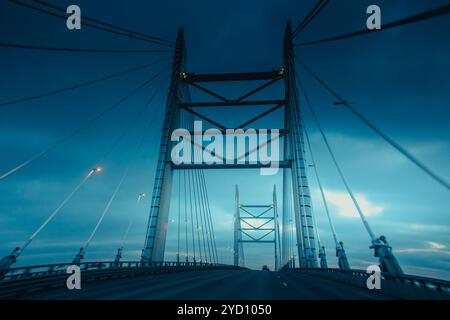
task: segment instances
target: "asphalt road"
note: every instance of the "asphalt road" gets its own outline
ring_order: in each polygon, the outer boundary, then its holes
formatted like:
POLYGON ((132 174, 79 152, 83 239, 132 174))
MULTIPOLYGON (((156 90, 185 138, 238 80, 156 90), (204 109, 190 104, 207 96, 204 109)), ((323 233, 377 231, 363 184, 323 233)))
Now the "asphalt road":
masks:
POLYGON ((330 280, 297 273, 260 271, 248 270, 210 270, 198 272, 185 272, 108 280, 92 283, 82 284, 81 290, 56 289, 52 291, 37 293, 24 298, 29 299, 113 299, 130 299, 139 300, 143 299, 204 300, 222 299, 227 300, 271 300, 284 299, 288 300, 297 299, 378 299, 388 299, 389 297, 366 289, 349 286, 330 280))

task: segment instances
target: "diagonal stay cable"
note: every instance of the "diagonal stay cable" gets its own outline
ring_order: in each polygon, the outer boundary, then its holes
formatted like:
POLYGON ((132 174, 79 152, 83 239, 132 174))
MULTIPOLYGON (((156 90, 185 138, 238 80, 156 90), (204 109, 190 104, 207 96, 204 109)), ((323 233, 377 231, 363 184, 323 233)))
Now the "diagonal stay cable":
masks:
POLYGON ((183 180, 184 200, 184 212, 185 232, 185 244, 186 262, 190 261, 189 260, 189 248, 188 229, 188 216, 187 203, 187 199, 186 192, 187 194, 186 179, 186 170, 183 170, 183 180))
POLYGON ((153 79, 150 78, 133 90, 123 97, 118 101, 106 109, 105 109, 90 119, 71 133, 55 143, 49 146, 45 149, 38 153, 32 157, 13 168, 6 172, 0 175, 0 181, 6 178, 16 172, 22 169, 35 161, 39 159, 77 135, 108 114, 143 88, 153 79))
MULTIPOLYGON (((316 161, 315 161, 313 152, 309 137, 308 131, 304 123, 303 124, 304 130, 306 138, 308 148, 311 159, 312 164, 315 174, 317 183, 318 183, 322 201, 325 209, 328 220, 332 233, 334 241, 336 246, 338 246, 338 243, 337 236, 333 221, 332 222, 331 216, 326 198, 322 184, 318 174, 317 165, 316 161)), ((308 97, 307 99, 304 90, 303 91, 304 95, 307 102, 310 106, 310 102, 308 97)))
POLYGON ((206 238, 205 240, 207 243, 209 258, 208 262, 215 262, 213 243, 211 236, 211 232, 208 217, 208 212, 207 208, 206 199, 203 192, 203 189, 201 177, 201 171, 197 169, 197 175, 199 192, 202 204, 205 233, 204 237, 206 238))
MULTIPOLYGON (((16 255, 19 256, 23 251, 34 239, 54 218, 61 210, 73 197, 78 191, 87 181, 91 177, 96 173, 99 172, 98 167, 93 167, 89 172, 84 178, 58 206, 48 217, 40 227, 36 230, 19 250, 16 255)), ((129 166, 124 171, 124 172, 120 181, 114 192, 108 202, 103 212, 85 245, 83 249, 85 253, 89 245, 109 210, 114 200, 129 172, 129 166)), ((139 145, 136 149, 136 154, 139 149, 139 145)), ((131 222, 127 230, 131 227, 131 222)), ((153 96, 150 101, 155 97, 153 96)))
POLYGON ((178 263, 180 260, 180 252, 181 238, 180 240, 181 232, 181 184, 181 171, 177 172, 178 178, 178 195, 177 200, 178 204, 177 217, 178 218, 177 223, 177 253, 176 257, 178 263))
MULTIPOLYGON (((120 30, 132 35, 136 35, 154 40, 156 41, 174 45, 174 43, 170 41, 160 38, 153 36, 148 35, 143 33, 134 31, 108 23, 92 18, 84 16, 83 15, 83 19, 86 20, 106 26, 111 28, 120 30)), ((32 0, 35 2, 53 9, 57 10, 61 12, 66 13, 66 10, 64 9, 51 4, 45 1, 39 0, 32 0)))
POLYGON ((6 102, 0 103, 0 108, 3 107, 28 101, 34 100, 61 93, 72 90, 87 86, 107 80, 115 78, 140 70, 144 69, 151 66, 170 59, 170 57, 154 61, 154 62, 137 67, 124 71, 106 76, 93 80, 81 83, 68 87, 59 89, 44 93, 28 97, 18 99, 6 102))
POLYGON ((216 239, 213 225, 210 207, 209 199, 206 184, 204 172, 204 170, 200 170, 201 184, 202 189, 204 193, 205 203, 207 207, 208 219, 208 223, 210 232, 210 236, 213 247, 213 255, 215 259, 215 262, 218 263, 217 251, 217 247, 215 239, 216 239))
POLYGON ((413 163, 424 172, 437 182, 442 185, 447 189, 450 190, 450 184, 441 177, 435 173, 424 164, 420 161, 402 146, 398 143, 392 139, 367 119, 358 111, 349 104, 346 100, 342 98, 333 90, 320 78, 296 57, 295 58, 313 78, 317 81, 328 91, 343 105, 349 110, 358 118, 374 131, 382 138, 404 156, 413 163))
POLYGON ((36 237, 54 218, 61 210, 73 197, 78 191, 88 180, 95 173, 95 169, 91 169, 89 172, 64 199, 58 206, 36 230, 19 249, 17 253, 16 258, 27 248, 36 237))
POLYGON ((195 233, 194 221, 193 208, 192 197, 193 191, 191 187, 191 170, 189 170, 187 176, 188 174, 188 183, 189 189, 188 193, 189 197, 190 214, 191 230, 192 241, 193 251, 193 258, 194 264, 196 261, 196 252, 195 233))
MULTIPOLYGON (((136 39, 151 43, 165 46, 174 47, 175 45, 169 41, 163 40, 156 40, 152 39, 153 37, 148 36, 138 33, 119 27, 114 26, 88 17, 84 17, 84 20, 88 20, 92 22, 88 22, 84 21, 83 25, 88 26, 92 28, 104 31, 114 34, 136 39), (99 25, 91 23, 93 22, 99 24, 99 25)), ((16 0, 9 0, 10 2, 33 10, 66 20, 67 18, 65 10, 60 8, 54 7, 54 9, 61 10, 64 14, 60 14, 41 8, 16 0)))
POLYGON ((113 193, 109 199, 103 211, 96 224, 84 246, 84 252, 86 251, 97 232, 105 217, 109 211, 111 206, 117 195, 126 177, 128 172, 128 167, 124 172, 120 180, 113 193))
MULTIPOLYGON (((355 196, 347 181, 346 177, 345 177, 341 168, 336 158, 329 142, 325 134, 314 110, 312 107, 312 104, 307 103, 307 104, 312 115, 315 123, 319 131, 330 156, 348 193, 368 233, 372 240, 376 238, 366 218, 364 213, 361 208, 358 201, 355 196)), ((297 75, 297 80, 299 84, 301 89, 306 97, 307 96, 300 78, 297 75)), ((309 101, 309 97, 305 100, 309 101)))
POLYGON ((339 40, 360 36, 367 34, 382 32, 382 31, 406 25, 415 23, 444 15, 450 13, 450 4, 421 13, 412 16, 388 23, 383 25, 381 29, 377 29, 373 30, 365 29, 358 31, 348 33, 318 40, 304 42, 293 45, 296 46, 306 46, 339 40))
POLYGON ((12 43, 8 43, 0 42, 0 47, 35 50, 48 51, 74 52, 99 53, 154 53, 173 52, 169 49, 163 49, 159 50, 155 49, 102 49, 80 48, 54 47, 45 46, 29 45, 20 44, 12 43))
POLYGON ((197 203, 198 197, 196 187, 195 174, 195 170, 191 170, 190 173, 191 173, 192 183, 192 190, 194 201, 195 214, 196 228, 198 244, 199 257, 201 262, 203 261, 204 254, 205 252, 202 248, 202 243, 204 247, 204 241, 202 241, 201 226, 201 217, 199 214, 199 208, 197 203))
POLYGON ((329 4, 330 0, 319 0, 316 4, 315 6, 304 19, 294 31, 292 35, 293 39, 294 38, 300 34, 314 19, 325 7, 329 4))
MULTIPOLYGON (((131 155, 129 152, 129 158, 128 162, 131 162, 131 158, 136 156, 141 149, 151 126, 156 118, 156 117, 160 110, 162 104, 160 104, 154 111, 153 115, 150 121, 148 126, 144 132, 144 134, 139 143, 137 144, 133 154, 131 155)), ((121 245, 119 251, 121 252, 128 238, 129 233, 134 222, 137 217, 133 215, 129 220, 127 228, 123 236, 121 241, 121 245)), ((145 110, 149 104, 153 101, 156 96, 167 81, 167 79, 165 79, 146 103, 143 108, 145 110)), ((121 140, 126 133, 127 133, 128 129, 143 112, 139 111, 134 118, 119 137, 117 141, 121 140)), ((146 194, 140 193, 137 200, 137 205, 146 194)), ((128 176, 129 170, 131 165, 126 166, 125 180, 128 176)), ((113 144, 113 146, 117 146, 118 142, 113 144)), ((107 152, 109 153, 112 151, 111 149, 107 152)))
MULTIPOLYGON (((101 162, 109 156, 126 135, 133 126, 134 124, 147 109, 150 104, 160 91, 165 84, 167 80, 167 78, 161 82, 160 86, 156 89, 154 93, 144 104, 138 111, 131 120, 118 137, 113 143, 105 154, 103 158, 97 164, 98 167, 101 162)), ((154 80, 170 67, 170 65, 169 64, 148 80, 147 84, 154 80)))

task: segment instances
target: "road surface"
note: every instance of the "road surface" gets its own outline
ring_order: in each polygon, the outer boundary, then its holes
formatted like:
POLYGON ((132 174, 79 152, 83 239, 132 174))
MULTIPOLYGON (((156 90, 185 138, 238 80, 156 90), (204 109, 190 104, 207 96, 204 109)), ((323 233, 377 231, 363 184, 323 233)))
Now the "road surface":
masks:
POLYGON ((385 295, 362 288, 354 287, 330 280, 293 272, 277 272, 246 270, 206 270, 208 271, 185 272, 108 280, 82 284, 82 290, 55 289, 51 291, 36 293, 23 298, 30 299, 130 299, 138 300, 147 299, 196 300, 213 300, 217 299, 236 300, 319 299, 390 299, 385 295))

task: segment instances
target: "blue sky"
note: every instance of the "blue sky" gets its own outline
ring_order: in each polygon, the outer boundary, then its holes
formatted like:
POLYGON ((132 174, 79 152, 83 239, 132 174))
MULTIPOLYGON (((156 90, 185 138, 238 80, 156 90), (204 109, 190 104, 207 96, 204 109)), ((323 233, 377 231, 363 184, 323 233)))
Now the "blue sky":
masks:
MULTIPOLYGON (((444 17, 363 37, 296 49, 296 53, 303 61, 368 118, 444 178, 450 181, 450 129, 449 43, 450 19, 444 17)), ((450 279, 449 193, 405 159, 346 110, 333 105, 333 98, 300 69, 301 76, 320 120, 346 176, 368 216, 369 222, 377 235, 386 234, 402 267, 409 273, 450 279)), ((229 72, 279 69, 282 64, 282 39, 286 21, 290 18, 295 26, 312 6, 315 1, 115 1, 57 1, 61 6, 77 3, 86 15, 168 39, 175 39, 178 26, 185 26, 189 72, 229 72)), ((151 191, 162 114, 159 113, 142 149, 135 155, 134 151, 165 92, 161 91, 148 109, 109 156, 102 163, 105 172, 92 178, 24 253, 17 265, 70 261, 87 238, 126 167, 130 165, 130 174, 87 253, 86 259, 112 259, 130 217, 135 216, 136 220, 126 246, 125 259, 138 259, 143 245, 150 199, 136 205, 136 193, 151 191)), ((145 101, 158 88, 165 76, 161 76, 115 111, 90 128, 26 168, 0 182, 0 257, 23 242, 101 158, 145 101)), ((94 114, 111 105, 165 66, 169 61, 132 74, 73 91, 0 109, 0 172, 5 172, 72 131, 94 114)), ((41 93, 128 69, 168 56, 164 54, 105 54, 50 52, 1 48, 0 102, 41 93)), ((67 31, 64 21, 2 1, 0 5, 0 42, 48 46, 98 48, 157 48, 157 46, 87 28, 74 32, 67 31)), ((229 264, 232 260, 234 185, 239 184, 243 203, 270 202, 274 183, 281 190, 281 176, 263 177, 257 172, 207 171, 206 176, 220 257, 229 264)), ((319 172, 328 197, 339 238, 345 243, 351 266, 361 268, 376 261, 368 247, 370 242, 360 220, 354 217, 351 204, 308 111, 304 108, 305 123, 308 127, 319 172)), ((366 7, 374 1, 333 1, 301 35, 301 40, 308 40, 365 28, 366 7)), ((375 2, 382 8, 382 21, 390 21, 441 5, 447 1, 403 0, 375 2)), ((332 239, 313 175, 309 174, 318 226, 331 266, 336 266, 332 239)), ((265 247, 247 246, 246 261, 255 268, 272 263, 272 251, 265 247)), ((251 113, 248 109, 238 115, 221 110, 208 114, 230 126, 251 113)), ((172 260, 176 252, 176 221, 169 225, 166 258, 172 260)), ((233 97, 239 95, 245 87, 219 87, 233 97)), ((254 125, 278 127, 281 113, 276 113, 277 119, 271 122, 263 120, 254 125)), ((271 96, 281 93, 276 85, 264 94, 271 96)), ((173 209, 171 219, 177 216, 173 209)))

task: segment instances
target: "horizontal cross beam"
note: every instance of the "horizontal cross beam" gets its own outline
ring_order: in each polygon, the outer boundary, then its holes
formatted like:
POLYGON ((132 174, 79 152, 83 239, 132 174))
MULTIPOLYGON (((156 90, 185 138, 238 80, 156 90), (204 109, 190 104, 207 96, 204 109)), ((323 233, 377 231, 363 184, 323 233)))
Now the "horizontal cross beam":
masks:
MULTIPOLYGON (((190 136, 207 136, 216 135, 217 133, 213 131, 201 131, 203 132, 198 131, 198 132, 190 130, 189 132, 190 136)), ((245 135, 243 136, 250 135, 258 135, 262 134, 257 130, 253 131, 247 131, 243 129, 245 131, 243 133, 237 132, 232 133, 236 136, 238 136, 245 135)), ((279 131, 277 132, 281 135, 286 135, 289 131, 286 129, 278 129, 279 131)), ((214 128, 211 129, 215 129, 219 130, 224 136, 226 134, 226 130, 214 128)), ((231 130, 235 130, 242 129, 242 128, 237 127, 239 128, 228 128, 231 130)), ((273 129, 269 128, 268 130, 272 131, 277 129, 273 129)))
POLYGON ((243 208, 273 208, 273 205, 269 204, 271 205, 241 205, 238 207, 243 208))
POLYGON ((272 240, 238 240, 238 242, 245 243, 256 243, 254 242, 261 243, 273 243, 276 241, 272 240))
POLYGON ((231 101, 209 102, 199 102, 181 103, 180 106, 181 108, 204 107, 219 107, 240 106, 252 106, 275 105, 285 105, 287 101, 283 100, 272 100, 250 101, 237 101, 229 100, 231 101))
MULTIPOLYGON (((206 169, 253 169, 266 168, 270 168, 270 165, 258 163, 254 164, 179 164, 177 165, 172 163, 172 169, 177 170, 183 170, 206 169)), ((291 168, 291 161, 280 161, 278 164, 278 168, 291 168)))
POLYGON ((285 75, 283 70, 272 70, 274 71, 262 72, 258 72, 236 73, 228 73, 206 74, 197 74, 193 73, 187 74, 183 74, 181 77, 183 81, 190 82, 214 82, 237 81, 245 81, 268 80, 275 79, 285 75))

